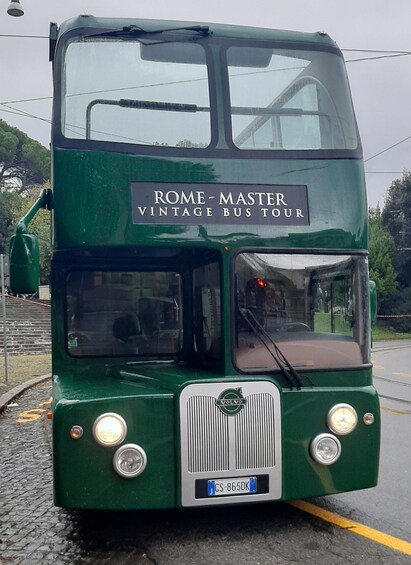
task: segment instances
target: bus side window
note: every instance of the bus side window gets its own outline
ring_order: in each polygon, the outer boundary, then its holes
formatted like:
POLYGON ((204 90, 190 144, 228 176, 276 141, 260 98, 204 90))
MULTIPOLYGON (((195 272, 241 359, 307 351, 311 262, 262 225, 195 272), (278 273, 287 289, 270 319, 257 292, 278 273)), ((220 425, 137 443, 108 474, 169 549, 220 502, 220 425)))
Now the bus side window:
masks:
POLYGON ((201 287, 197 286, 195 289, 195 320, 194 327, 196 340, 196 344, 198 351, 203 352, 209 351, 215 340, 218 337, 220 333, 218 325, 219 317, 217 313, 217 301, 214 289, 207 287, 201 287))
POLYGON ((221 341, 221 309, 220 286, 220 269, 218 263, 213 263, 197 268, 194 272, 194 321, 193 325, 194 337, 194 349, 201 359, 213 362, 221 357, 222 348, 221 341))

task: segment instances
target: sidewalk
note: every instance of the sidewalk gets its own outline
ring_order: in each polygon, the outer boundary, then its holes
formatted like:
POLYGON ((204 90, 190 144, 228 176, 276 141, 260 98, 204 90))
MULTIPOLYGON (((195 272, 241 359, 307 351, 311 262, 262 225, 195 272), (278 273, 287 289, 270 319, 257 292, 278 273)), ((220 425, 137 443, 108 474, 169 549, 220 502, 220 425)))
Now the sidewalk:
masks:
POLYGON ((39 376, 24 382, 17 386, 8 390, 7 392, 2 393, 0 387, 0 413, 17 397, 21 394, 26 390, 48 379, 51 379, 51 373, 39 376))

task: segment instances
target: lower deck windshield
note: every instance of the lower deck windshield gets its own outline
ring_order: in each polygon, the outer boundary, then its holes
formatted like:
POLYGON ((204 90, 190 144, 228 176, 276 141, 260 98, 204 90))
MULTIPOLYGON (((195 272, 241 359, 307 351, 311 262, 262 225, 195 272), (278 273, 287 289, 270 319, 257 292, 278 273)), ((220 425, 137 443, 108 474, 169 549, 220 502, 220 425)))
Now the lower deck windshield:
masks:
POLYGON ((234 364, 240 372, 266 372, 280 369, 273 354, 276 345, 293 366, 308 369, 344 368, 369 363, 369 302, 366 258, 361 255, 330 255, 291 253, 239 253, 234 258, 235 276, 231 278, 231 286, 221 286, 225 276, 229 276, 229 262, 224 270, 220 253, 210 250, 198 249, 178 252, 167 258, 151 258, 134 270, 129 269, 86 268, 69 271, 66 278, 66 340, 68 352, 73 357, 126 357, 138 360, 179 360, 188 365, 222 371, 225 357, 222 323, 224 306, 232 306, 234 364), (223 287, 229 293, 224 301, 223 287))
POLYGON ((94 269, 74 270, 68 273, 66 280, 66 340, 68 352, 73 357, 132 357, 138 360, 183 360, 189 363, 210 367, 218 365, 222 356, 221 343, 221 267, 217 253, 199 250, 188 255, 177 252, 166 269, 162 259, 158 260, 156 266, 133 271, 124 269, 115 271, 94 269))
POLYGON ((368 279, 365 258, 360 256, 300 254, 242 253, 237 256, 235 267, 236 286, 235 349, 234 361, 240 371, 253 372, 279 369, 273 354, 275 343, 290 363, 295 367, 314 368, 357 366, 369 362, 368 305, 368 279))
POLYGON ((99 271, 72 271, 67 278, 68 348, 71 355, 82 356, 163 355, 175 355, 182 347, 182 287, 179 273, 172 271, 121 272, 99 271))

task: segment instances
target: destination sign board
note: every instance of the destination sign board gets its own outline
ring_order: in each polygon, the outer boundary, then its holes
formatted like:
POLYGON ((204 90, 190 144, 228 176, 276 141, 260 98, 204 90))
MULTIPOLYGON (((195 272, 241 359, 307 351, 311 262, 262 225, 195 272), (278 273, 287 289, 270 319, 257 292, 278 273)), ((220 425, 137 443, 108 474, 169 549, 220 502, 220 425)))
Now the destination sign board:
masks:
POLYGON ((133 224, 226 224, 275 225, 309 225, 309 216, 307 187, 303 185, 254 185, 250 184, 170 183, 134 182, 131 186, 133 224))

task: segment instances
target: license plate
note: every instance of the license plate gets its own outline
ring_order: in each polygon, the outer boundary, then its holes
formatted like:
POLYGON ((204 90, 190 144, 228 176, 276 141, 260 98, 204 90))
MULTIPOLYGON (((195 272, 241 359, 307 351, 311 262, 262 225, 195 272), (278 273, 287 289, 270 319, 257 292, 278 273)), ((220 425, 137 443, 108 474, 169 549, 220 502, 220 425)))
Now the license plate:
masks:
POLYGON ((243 477, 240 478, 208 480, 207 491, 209 497, 222 496, 252 494, 257 493, 257 477, 243 477))

